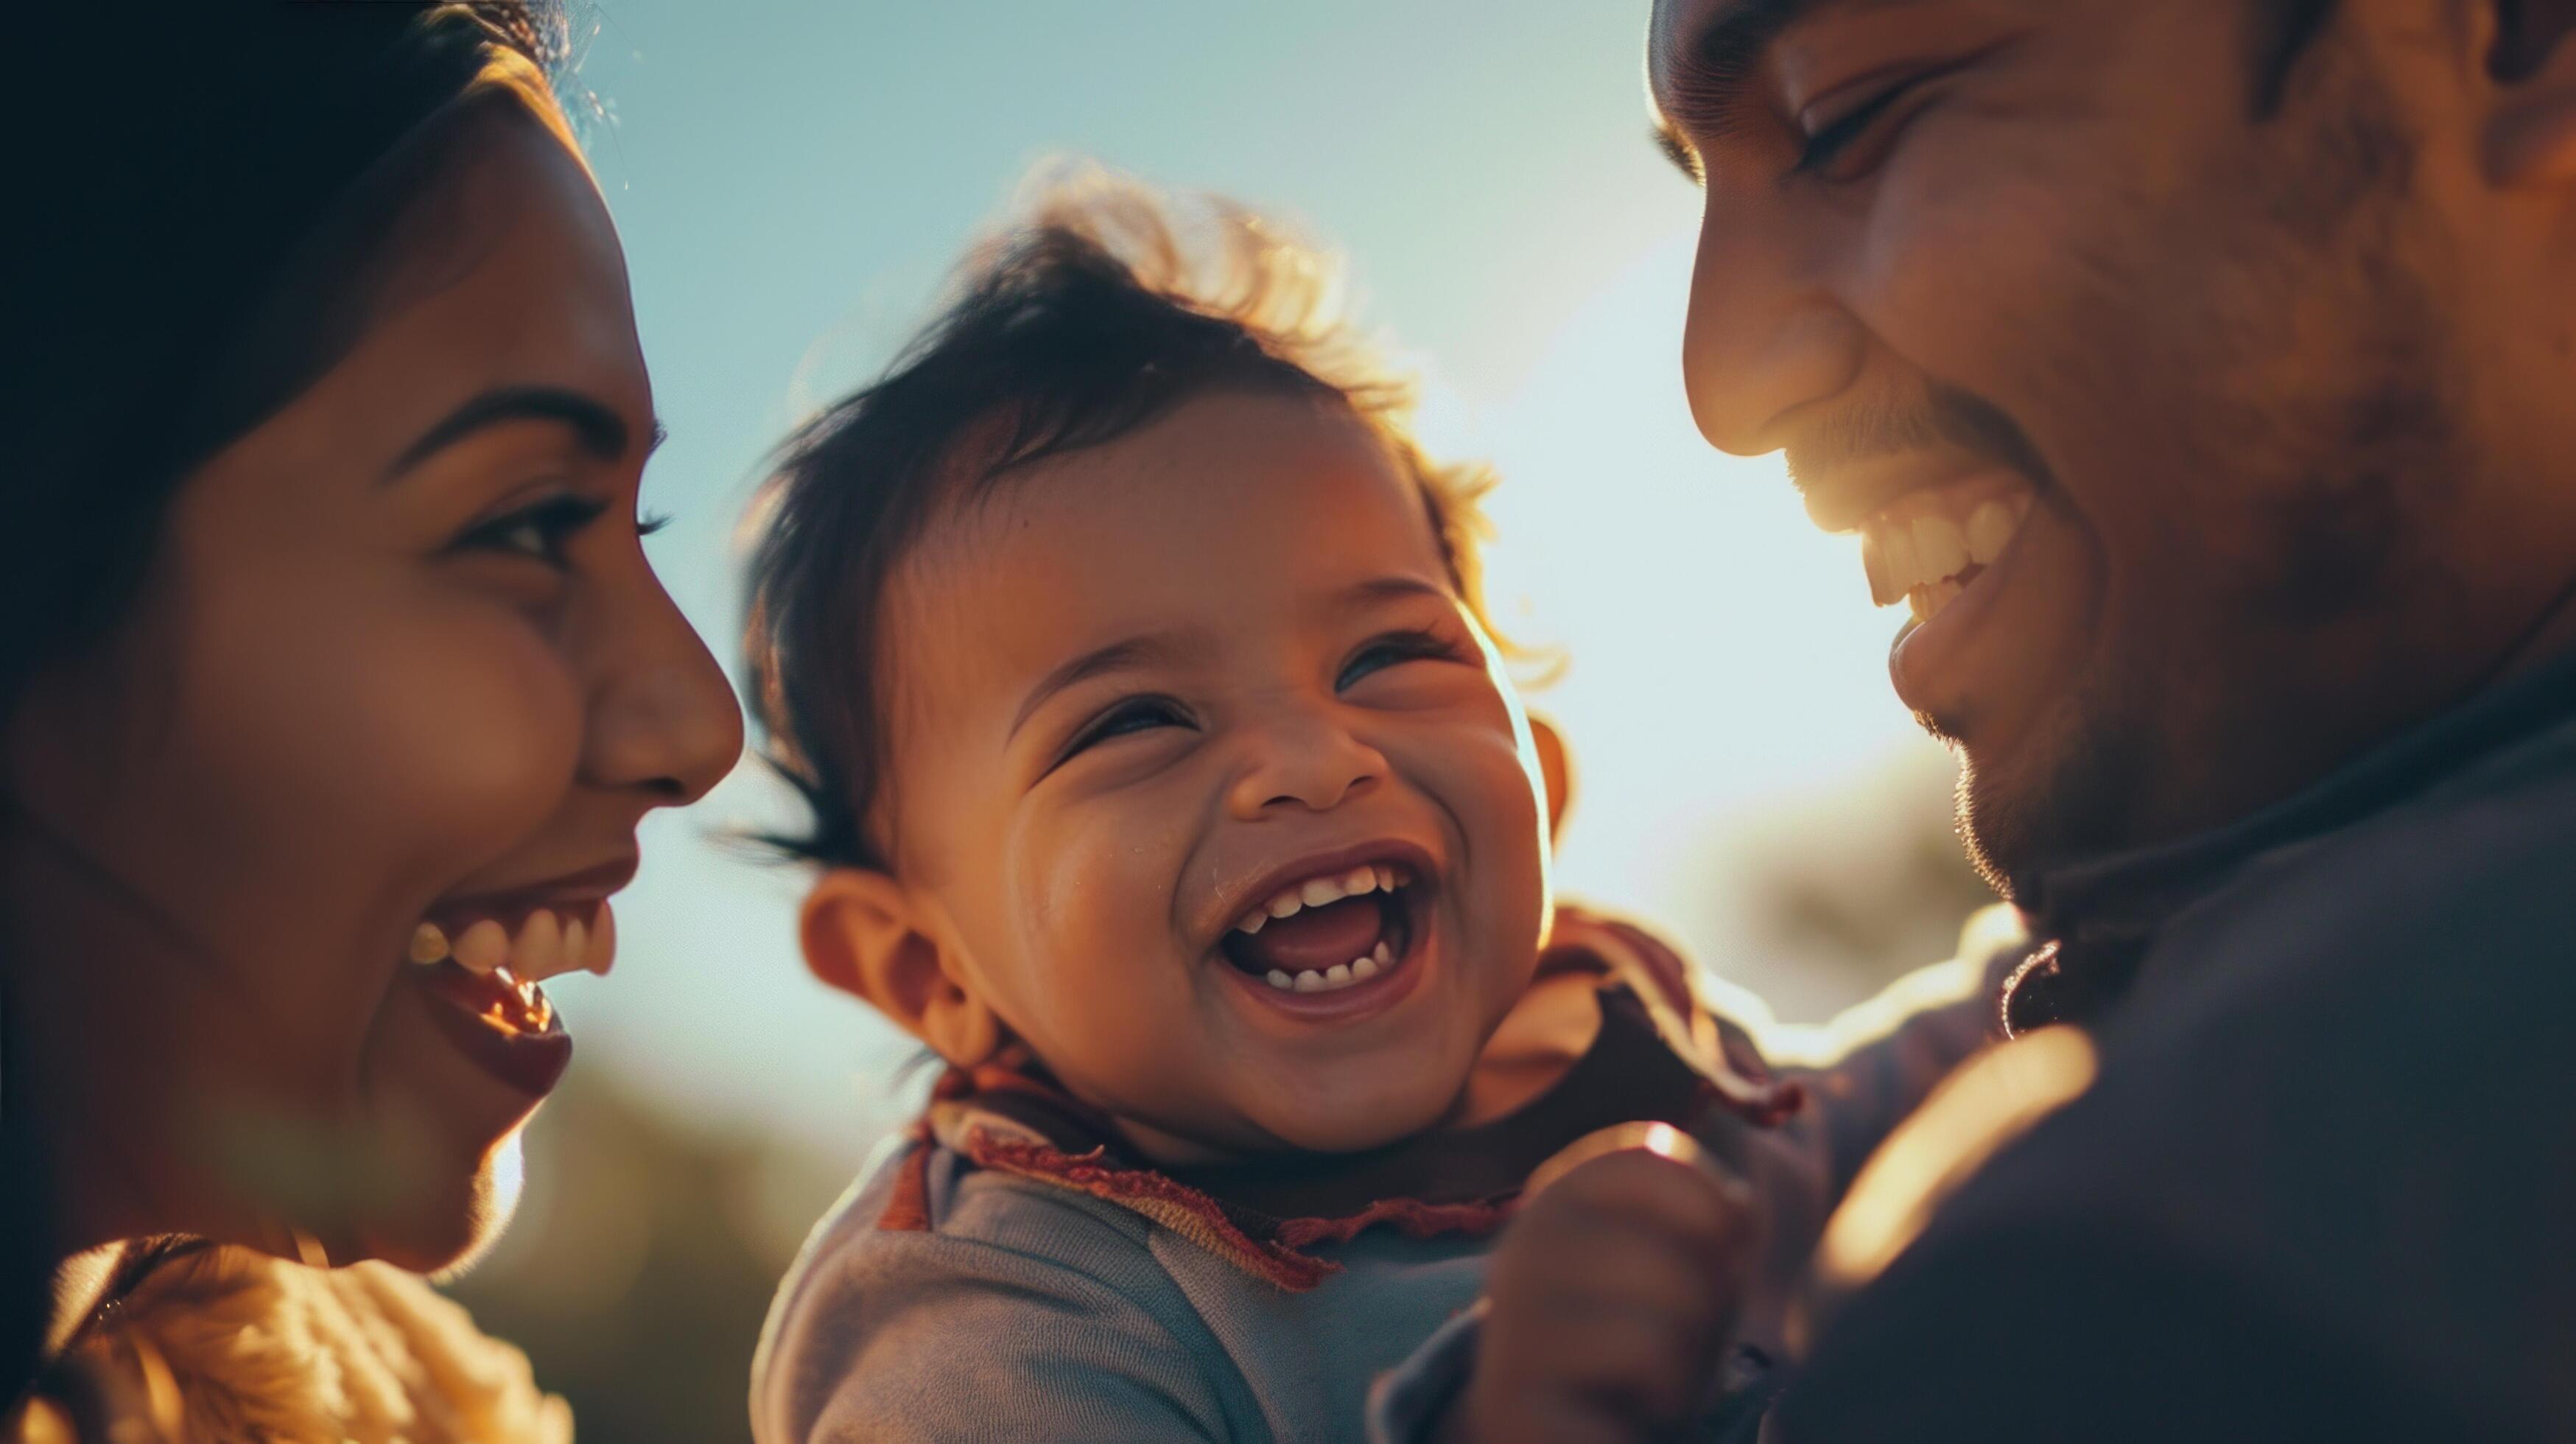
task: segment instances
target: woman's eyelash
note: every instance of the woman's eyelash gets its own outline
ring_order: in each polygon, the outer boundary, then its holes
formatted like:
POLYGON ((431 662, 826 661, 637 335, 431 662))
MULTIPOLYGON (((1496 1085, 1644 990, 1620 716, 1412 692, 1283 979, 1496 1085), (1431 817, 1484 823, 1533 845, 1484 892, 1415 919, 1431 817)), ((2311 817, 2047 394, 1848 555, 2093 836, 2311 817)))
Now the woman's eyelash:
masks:
POLYGON ((586 497, 562 493, 495 518, 473 528, 457 543, 460 549, 508 551, 562 566, 564 543, 607 512, 606 504, 586 497))
POLYGON ((1915 82, 1907 81, 1888 88, 1808 138, 1793 169, 1800 174, 1817 174, 1866 133, 1870 126, 1896 102, 1913 90, 1915 82))

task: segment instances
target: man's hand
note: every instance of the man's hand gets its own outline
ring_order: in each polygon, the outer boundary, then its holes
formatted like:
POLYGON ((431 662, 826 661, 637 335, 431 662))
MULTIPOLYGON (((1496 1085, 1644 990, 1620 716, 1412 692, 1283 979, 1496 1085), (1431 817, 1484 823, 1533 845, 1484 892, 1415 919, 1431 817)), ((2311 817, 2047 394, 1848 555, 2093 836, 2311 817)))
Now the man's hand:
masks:
POLYGON ((1563 1444, 1660 1439, 1692 1421, 1706 1402, 1758 1244, 1756 1219, 1740 1193, 1698 1167, 1639 1148, 1583 1162, 1525 1205, 1498 1245, 1488 1282, 1488 1309, 1473 1373, 1445 1436, 1492 1444, 1540 1441, 1563 1444))

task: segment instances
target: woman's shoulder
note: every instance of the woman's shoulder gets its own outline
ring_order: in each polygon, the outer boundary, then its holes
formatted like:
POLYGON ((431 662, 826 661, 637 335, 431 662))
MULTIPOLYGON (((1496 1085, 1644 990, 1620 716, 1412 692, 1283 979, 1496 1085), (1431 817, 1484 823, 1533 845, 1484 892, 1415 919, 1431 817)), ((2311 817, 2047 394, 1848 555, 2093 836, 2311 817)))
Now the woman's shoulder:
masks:
POLYGON ((75 1406, 98 1437, 211 1441, 410 1441, 414 1444, 570 1444, 570 1407, 539 1388, 521 1350, 480 1333, 465 1310, 414 1275, 377 1262, 318 1269, 231 1246, 187 1250, 153 1268, 115 1301, 48 1371, 60 1388, 44 1387, 15 1426, 13 1439, 36 1440, 75 1406))

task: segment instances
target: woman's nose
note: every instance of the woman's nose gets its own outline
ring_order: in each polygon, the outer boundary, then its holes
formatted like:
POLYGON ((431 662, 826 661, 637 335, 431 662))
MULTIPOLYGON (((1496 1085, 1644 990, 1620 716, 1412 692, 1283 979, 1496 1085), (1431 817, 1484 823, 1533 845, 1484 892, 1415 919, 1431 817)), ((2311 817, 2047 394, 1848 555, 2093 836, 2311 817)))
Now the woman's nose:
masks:
POLYGON ((1285 810, 1328 811, 1383 782, 1389 770, 1382 754, 1333 720, 1308 712, 1276 719, 1255 730, 1244 763, 1229 790, 1229 809, 1235 817, 1247 821, 1285 810))
POLYGON ((703 796, 732 769, 744 746, 743 719, 736 696, 712 653, 657 582, 648 577, 631 599, 632 620, 599 663, 598 680, 588 720, 584 771, 595 785, 644 791, 655 806, 684 805, 703 796))

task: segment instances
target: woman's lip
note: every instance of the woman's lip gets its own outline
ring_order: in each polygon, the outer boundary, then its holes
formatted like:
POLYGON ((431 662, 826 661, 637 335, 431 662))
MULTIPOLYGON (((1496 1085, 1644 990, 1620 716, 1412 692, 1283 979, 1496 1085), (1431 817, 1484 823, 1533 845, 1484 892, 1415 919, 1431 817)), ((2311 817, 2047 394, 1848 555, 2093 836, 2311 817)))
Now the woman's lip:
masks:
POLYGON ((570 1062, 573 1041, 556 1014, 543 1032, 527 1033, 503 1030, 480 1016, 484 1001, 474 989, 475 977, 452 963, 406 967, 403 975, 417 982, 421 1003, 436 1025, 463 1054, 502 1081, 538 1098, 550 1092, 570 1062))
POLYGON ((542 907, 589 922, 598 904, 630 883, 638 867, 637 858, 630 856, 600 866, 521 887, 450 896, 436 901, 422 916, 454 935, 475 921, 491 917, 514 934, 530 914, 542 907))

